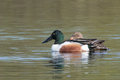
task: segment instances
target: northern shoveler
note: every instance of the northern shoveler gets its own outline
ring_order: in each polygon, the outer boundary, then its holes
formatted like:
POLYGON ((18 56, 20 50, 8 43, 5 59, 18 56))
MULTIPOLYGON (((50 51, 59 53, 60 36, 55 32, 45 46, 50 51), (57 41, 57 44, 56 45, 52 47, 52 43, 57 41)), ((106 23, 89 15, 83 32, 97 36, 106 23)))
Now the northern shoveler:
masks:
POLYGON ((70 40, 74 40, 83 38, 83 37, 82 33, 78 32, 75 32, 70 38, 70 40))
POLYGON ((87 39, 83 38, 83 35, 79 32, 75 32, 70 38, 70 40, 80 41, 82 44, 92 45, 90 46, 92 50, 107 50, 108 48, 103 45, 103 42, 106 40, 102 40, 92 39, 87 39))
POLYGON ((79 41, 72 40, 68 40, 64 41, 64 36, 62 32, 58 30, 57 30, 53 31, 53 32, 50 36, 49 38, 48 38, 44 41, 41 43, 45 43, 52 40, 53 38, 55 40, 54 44, 53 44, 51 49, 53 50, 51 51, 58 51, 62 53, 66 53, 79 52, 86 52, 90 51, 89 46, 90 45, 84 44, 83 44, 79 41))

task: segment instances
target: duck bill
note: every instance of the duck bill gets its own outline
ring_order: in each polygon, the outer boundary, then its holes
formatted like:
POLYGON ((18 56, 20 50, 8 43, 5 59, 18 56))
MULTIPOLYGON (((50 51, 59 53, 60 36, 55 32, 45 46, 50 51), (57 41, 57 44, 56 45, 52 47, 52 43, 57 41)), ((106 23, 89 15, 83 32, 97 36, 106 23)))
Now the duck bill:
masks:
POLYGON ((49 38, 48 38, 44 41, 41 43, 45 43, 51 41, 53 39, 51 35, 49 38))

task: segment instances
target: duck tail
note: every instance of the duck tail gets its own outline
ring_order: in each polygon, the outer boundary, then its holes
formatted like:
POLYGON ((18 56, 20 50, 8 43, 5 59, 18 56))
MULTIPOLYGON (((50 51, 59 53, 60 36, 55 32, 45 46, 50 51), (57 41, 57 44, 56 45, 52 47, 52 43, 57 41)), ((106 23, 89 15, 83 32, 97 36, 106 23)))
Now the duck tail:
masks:
POLYGON ((101 44, 106 41, 104 40, 95 40, 90 43, 92 44, 101 44))

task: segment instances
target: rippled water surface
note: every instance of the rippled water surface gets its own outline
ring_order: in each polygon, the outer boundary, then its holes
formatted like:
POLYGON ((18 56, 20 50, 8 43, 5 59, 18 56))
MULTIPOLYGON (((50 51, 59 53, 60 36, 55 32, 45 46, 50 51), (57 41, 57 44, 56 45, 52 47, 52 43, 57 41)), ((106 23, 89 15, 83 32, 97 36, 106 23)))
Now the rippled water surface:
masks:
POLYGON ((119 0, 0 0, 0 80, 120 80, 120 9, 119 0), (81 32, 85 38, 95 38, 102 39, 106 40, 105 45, 110 49, 107 51, 97 51, 93 53, 88 52, 84 53, 74 54, 62 54, 58 52, 51 52, 50 48, 54 41, 44 44, 40 43, 47 38, 52 32, 52 31, 57 29, 61 30, 65 34, 65 39, 69 39, 72 34, 77 31, 81 32))

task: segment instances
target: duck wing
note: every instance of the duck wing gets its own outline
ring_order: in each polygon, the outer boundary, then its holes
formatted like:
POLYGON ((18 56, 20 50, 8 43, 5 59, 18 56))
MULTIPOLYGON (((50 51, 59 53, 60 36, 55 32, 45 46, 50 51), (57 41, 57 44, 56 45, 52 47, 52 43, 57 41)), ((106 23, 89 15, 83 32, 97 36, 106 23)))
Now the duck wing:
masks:
POLYGON ((91 39, 79 38, 81 39, 71 40, 67 40, 65 41, 75 42, 83 44, 83 45, 94 44, 94 41, 95 43, 97 39, 91 39))
POLYGON ((91 39, 79 38, 81 39, 71 40, 66 40, 72 42, 76 42, 84 45, 88 45, 91 50, 105 50, 109 49, 102 44, 106 41, 105 40, 91 39))

